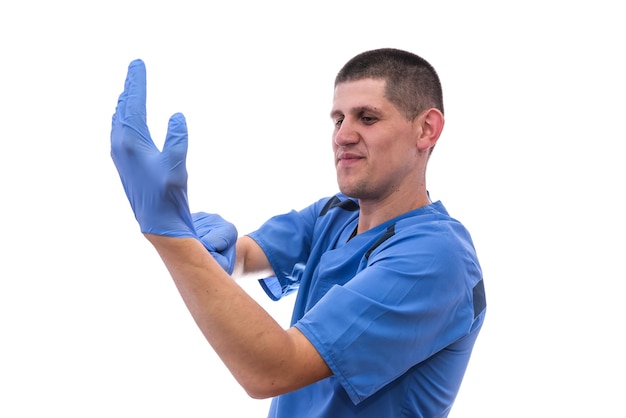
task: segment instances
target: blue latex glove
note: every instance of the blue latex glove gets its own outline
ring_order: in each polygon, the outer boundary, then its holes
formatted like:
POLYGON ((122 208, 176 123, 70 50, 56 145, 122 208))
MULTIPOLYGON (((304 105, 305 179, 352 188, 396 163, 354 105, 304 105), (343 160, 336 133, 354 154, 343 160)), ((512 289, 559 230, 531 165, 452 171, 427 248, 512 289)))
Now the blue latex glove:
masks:
POLYGON ((129 64, 124 91, 120 96, 112 122, 111 141, 111 155, 119 174, 128 199, 142 232, 173 237, 197 237, 190 212, 187 197, 187 182, 186 159, 188 136, 185 118, 179 113, 173 115, 170 119, 162 153, 158 150, 151 138, 147 125, 146 114, 146 70, 143 61, 135 60, 129 64))
POLYGON ((231 275, 234 268, 236 254, 235 250, 238 233, 236 227, 231 223, 226 221, 220 216, 216 214, 210 214, 202 212, 192 214, 193 223, 198 236, 205 247, 213 256, 218 263, 231 275))

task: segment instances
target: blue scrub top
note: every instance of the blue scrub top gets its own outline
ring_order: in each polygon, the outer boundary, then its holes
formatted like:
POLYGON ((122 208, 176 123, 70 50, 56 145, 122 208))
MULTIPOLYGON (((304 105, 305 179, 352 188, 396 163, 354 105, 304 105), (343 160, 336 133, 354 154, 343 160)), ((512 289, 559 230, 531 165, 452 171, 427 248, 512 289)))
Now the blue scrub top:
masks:
POLYGON ((267 293, 274 300, 297 290, 292 322, 312 343, 333 372, 332 376, 298 390, 273 399, 269 415, 276 418, 311 417, 446 417, 458 392, 476 338, 483 323, 486 306, 481 270, 470 235, 461 223, 450 217, 440 201, 402 215, 361 234, 355 235, 359 213, 358 202, 341 194, 320 200, 305 209, 273 217, 250 235, 265 252, 276 276, 259 281, 267 293))

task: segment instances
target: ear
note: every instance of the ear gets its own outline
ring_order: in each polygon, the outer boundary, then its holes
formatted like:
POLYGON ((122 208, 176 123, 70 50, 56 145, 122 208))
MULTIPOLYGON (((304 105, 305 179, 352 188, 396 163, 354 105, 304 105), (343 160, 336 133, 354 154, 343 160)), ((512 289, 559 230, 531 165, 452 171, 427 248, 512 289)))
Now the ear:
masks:
POLYGON ((443 129, 445 121, 443 114, 437 108, 430 108, 416 117, 416 126, 418 135, 417 138, 417 147, 419 151, 424 151, 434 147, 443 129))

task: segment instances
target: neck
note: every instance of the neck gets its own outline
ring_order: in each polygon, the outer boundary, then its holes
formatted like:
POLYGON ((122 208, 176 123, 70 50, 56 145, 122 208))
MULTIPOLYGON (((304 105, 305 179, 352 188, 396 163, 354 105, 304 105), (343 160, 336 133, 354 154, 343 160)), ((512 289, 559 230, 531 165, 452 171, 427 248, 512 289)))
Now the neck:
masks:
POLYGON ((398 196, 393 195, 383 200, 377 200, 359 199, 360 212, 359 216, 358 233, 361 233, 373 228, 387 221, 403 214, 427 205, 431 203, 425 188, 417 194, 410 196, 404 196, 397 192, 398 196))

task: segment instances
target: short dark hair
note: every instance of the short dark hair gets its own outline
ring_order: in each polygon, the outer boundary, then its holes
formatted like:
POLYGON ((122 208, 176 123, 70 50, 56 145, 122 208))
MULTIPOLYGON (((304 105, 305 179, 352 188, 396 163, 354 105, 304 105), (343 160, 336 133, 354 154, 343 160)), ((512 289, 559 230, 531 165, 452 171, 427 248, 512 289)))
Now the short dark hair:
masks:
POLYGON ((444 113, 442 89, 440 79, 433 66, 421 57, 406 51, 390 48, 383 48, 363 52, 348 61, 338 73, 335 79, 335 87, 343 82, 354 81, 369 78, 386 80, 385 97, 397 107, 405 116, 408 120, 412 120, 423 111, 433 107, 444 113))

